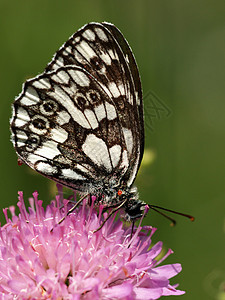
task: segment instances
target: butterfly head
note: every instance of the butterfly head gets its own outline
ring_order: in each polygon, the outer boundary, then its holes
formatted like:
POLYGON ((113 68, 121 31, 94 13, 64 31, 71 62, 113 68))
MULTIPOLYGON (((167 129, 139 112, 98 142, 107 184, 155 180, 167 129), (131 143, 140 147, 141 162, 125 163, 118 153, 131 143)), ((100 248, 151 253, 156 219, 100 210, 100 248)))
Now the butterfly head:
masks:
POLYGON ((136 187, 133 187, 128 191, 127 196, 127 200, 124 205, 125 216, 124 217, 125 220, 131 222, 142 217, 144 213, 145 209, 146 203, 140 200, 139 197, 136 187))
POLYGON ((125 209, 126 214, 124 218, 126 221, 131 222, 136 220, 142 217, 144 213, 145 209, 146 203, 139 200, 136 200, 130 199, 125 203, 124 207, 124 211, 125 209))
POLYGON ((124 209, 125 213, 123 217, 126 221, 131 222, 136 220, 137 219, 141 218, 144 213, 145 207, 146 204, 140 200, 138 194, 136 186, 131 188, 125 187, 121 188, 114 189, 113 197, 112 197, 110 202, 115 204, 115 206, 119 208, 121 204, 123 209, 124 209))

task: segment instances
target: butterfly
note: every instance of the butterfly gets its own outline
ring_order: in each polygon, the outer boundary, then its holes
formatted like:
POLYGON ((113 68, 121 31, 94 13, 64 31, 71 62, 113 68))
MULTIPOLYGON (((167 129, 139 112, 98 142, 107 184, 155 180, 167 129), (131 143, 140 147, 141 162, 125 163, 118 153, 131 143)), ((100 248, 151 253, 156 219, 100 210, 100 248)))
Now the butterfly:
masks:
POLYGON ((123 207, 126 219, 131 221, 140 218, 143 214, 145 203, 139 200, 137 188, 133 186, 142 159, 144 148, 144 127, 142 93, 141 83, 138 68, 134 56, 130 47, 120 31, 112 24, 106 22, 100 23, 93 22, 86 25, 77 31, 56 53, 42 74, 26 81, 21 94, 14 101, 11 121, 11 138, 19 159, 33 169, 45 176, 74 190, 97 197, 97 204, 116 209, 123 207))

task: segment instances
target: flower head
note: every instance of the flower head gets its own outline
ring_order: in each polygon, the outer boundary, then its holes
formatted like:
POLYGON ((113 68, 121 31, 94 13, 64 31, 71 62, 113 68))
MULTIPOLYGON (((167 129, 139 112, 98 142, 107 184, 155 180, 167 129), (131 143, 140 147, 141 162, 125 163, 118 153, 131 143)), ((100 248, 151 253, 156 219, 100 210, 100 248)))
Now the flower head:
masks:
POLYGON ((120 219, 116 220, 112 216, 100 230, 94 233, 108 214, 102 212, 101 206, 98 213, 95 209, 84 204, 71 213, 59 226, 59 221, 65 214, 69 204, 68 200, 62 199, 62 189, 54 201, 44 210, 42 203, 38 198, 37 192, 33 193, 33 198, 29 199, 30 205, 28 212, 25 207, 22 192, 19 192, 19 199, 18 206, 21 213, 16 217, 13 207, 9 208, 13 218, 8 218, 6 208, 4 212, 7 223, 1 227, 0 240, 0 299, 37 299, 150 299, 156 299, 168 295, 180 295, 184 292, 169 284, 169 279, 178 274, 181 270, 180 264, 157 266, 173 251, 169 250, 161 261, 156 260, 162 249, 161 241, 151 247, 151 238, 156 229, 151 227, 137 227, 131 238, 131 229, 125 227, 120 219), (64 208, 60 208, 60 200, 63 200, 64 208))

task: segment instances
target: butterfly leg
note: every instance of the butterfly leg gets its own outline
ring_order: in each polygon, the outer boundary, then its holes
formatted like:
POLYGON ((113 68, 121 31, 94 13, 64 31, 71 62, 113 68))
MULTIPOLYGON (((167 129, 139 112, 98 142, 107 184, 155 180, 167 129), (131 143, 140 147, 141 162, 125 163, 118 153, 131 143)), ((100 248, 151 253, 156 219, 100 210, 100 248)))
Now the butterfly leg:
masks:
POLYGON ((94 231, 94 233, 95 233, 101 229, 110 217, 122 207, 123 207, 123 206, 127 201, 127 199, 125 199, 122 203, 111 211, 107 217, 100 226, 99 228, 94 231))
MULTIPOLYGON (((68 215, 76 209, 77 206, 78 208, 79 204, 90 194, 85 194, 84 196, 80 198, 72 208, 68 210, 67 214, 62 218, 60 220, 57 224, 58 225, 62 223, 68 215)), ((54 228, 52 228, 51 231, 52 232, 54 228)))
POLYGON ((134 231, 135 220, 132 221, 132 226, 130 239, 131 241, 134 231))

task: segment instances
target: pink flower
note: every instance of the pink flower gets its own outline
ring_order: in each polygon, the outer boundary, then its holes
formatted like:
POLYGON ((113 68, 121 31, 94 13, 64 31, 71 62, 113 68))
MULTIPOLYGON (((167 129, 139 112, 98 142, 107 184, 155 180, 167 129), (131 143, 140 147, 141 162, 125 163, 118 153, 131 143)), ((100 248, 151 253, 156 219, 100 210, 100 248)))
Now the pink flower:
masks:
POLYGON ((0 240, 0 299, 115 299, 157 299, 162 296, 173 295, 181 295, 185 292, 176 289, 176 285, 170 285, 169 279, 178 274, 181 270, 180 264, 157 266, 172 252, 171 250, 159 261, 155 260, 162 250, 162 241, 151 246, 151 238, 156 229, 148 226, 138 226, 130 239, 131 228, 126 228, 120 219, 116 220, 112 216, 100 230, 93 234, 107 215, 102 213, 102 206, 99 213, 92 207, 82 205, 72 213, 58 226, 57 222, 64 216, 69 204, 68 200, 63 200, 61 187, 55 201, 44 210, 41 200, 38 200, 38 193, 34 191, 33 196, 29 201, 28 213, 25 207, 22 192, 19 192, 19 200, 18 205, 20 212, 19 216, 15 216, 14 207, 9 208, 12 215, 11 220, 7 215, 7 208, 4 212, 7 223, 1 227, 0 240), (65 208, 60 208, 62 200, 65 208))

